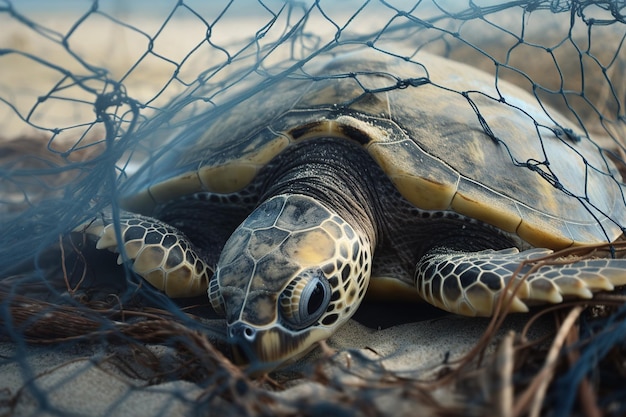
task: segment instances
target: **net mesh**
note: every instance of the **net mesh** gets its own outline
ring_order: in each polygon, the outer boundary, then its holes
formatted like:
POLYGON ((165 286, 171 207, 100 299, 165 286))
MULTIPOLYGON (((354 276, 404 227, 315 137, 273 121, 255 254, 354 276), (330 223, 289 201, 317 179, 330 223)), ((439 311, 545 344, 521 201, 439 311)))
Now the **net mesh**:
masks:
MULTIPOLYGON (((489 74, 493 82, 457 92, 468 100, 485 132, 498 139, 476 104, 483 97, 525 111, 525 105, 510 99, 507 81, 525 90, 546 113, 534 121, 540 140, 542 128, 557 129, 564 142, 590 141, 622 171, 624 167, 626 75, 626 5, 621 1, 404 1, 284 2, 267 0, 127 2, 74 1, 52 7, 46 2, 0 0, 0 324, 0 415, 300 415, 414 415, 416 410, 439 415, 481 415, 497 406, 502 415, 547 414, 624 415, 624 313, 620 296, 604 297, 594 309, 559 309, 553 317, 544 312, 534 317, 548 328, 555 319, 557 332, 535 337, 528 328, 490 343, 502 321, 479 322, 476 338, 462 355, 396 370, 358 350, 343 350, 337 355, 326 352, 297 368, 256 380, 230 363, 223 322, 203 299, 173 301, 149 287, 107 255, 67 237, 66 233, 116 201, 125 180, 144 162, 165 152, 177 142, 167 142, 227 117, 235 106, 249 96, 275 87, 287 78, 310 78, 317 61, 345 52, 367 49, 418 65, 424 51, 467 64, 489 74)), ((585 160, 583 184, 571 184, 556 171, 548 153, 535 160, 521 160, 509 155, 521 169, 532 169, 561 191, 576 197, 596 216, 602 216, 584 179, 596 174, 620 176, 585 160)), ((438 79, 435 71, 428 67, 426 77, 398 78, 393 90, 438 79)), ((450 340, 438 339, 440 352, 450 351, 450 340)), ((408 316, 425 313, 414 306, 408 316)), ((342 74, 359 82, 359 74, 342 74)), ((277 99, 288 92, 275 91, 277 99)), ((365 93, 373 87, 361 84, 365 93)))

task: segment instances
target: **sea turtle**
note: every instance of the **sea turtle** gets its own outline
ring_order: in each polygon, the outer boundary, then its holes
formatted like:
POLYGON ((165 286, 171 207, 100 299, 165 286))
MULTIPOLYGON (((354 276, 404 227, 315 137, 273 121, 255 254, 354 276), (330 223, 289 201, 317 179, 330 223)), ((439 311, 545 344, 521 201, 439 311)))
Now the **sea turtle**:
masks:
MULTIPOLYGON (((496 86, 507 95, 499 98, 492 77, 462 64, 426 54, 415 55, 413 62, 368 50, 332 57, 314 69, 270 78, 233 101, 237 103, 211 120, 197 118, 126 183, 121 200, 119 240, 110 213, 89 224, 85 232, 97 238, 97 248, 125 252, 117 262, 129 261, 137 274, 173 298, 208 293, 211 305, 226 316, 228 338, 248 360, 261 369, 271 369, 302 354, 330 335, 356 311, 367 289, 395 294, 409 289, 441 309, 470 316, 489 316, 512 275, 520 279, 531 267, 516 271, 520 263, 574 245, 614 241, 621 233, 626 217, 621 181, 613 165, 595 144, 553 111, 536 105, 536 98, 504 82, 496 86)), ((590 298, 593 292, 626 284, 626 259, 591 259, 567 265, 546 265, 530 274, 512 299, 511 311, 527 311, 527 303, 559 303, 564 296, 590 298)))

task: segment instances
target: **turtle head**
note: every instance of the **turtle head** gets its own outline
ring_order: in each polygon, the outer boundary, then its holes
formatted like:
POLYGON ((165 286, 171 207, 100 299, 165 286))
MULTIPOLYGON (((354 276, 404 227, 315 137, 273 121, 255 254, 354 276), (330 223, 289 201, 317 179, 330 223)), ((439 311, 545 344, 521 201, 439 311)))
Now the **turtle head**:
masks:
POLYGON ((371 246, 366 238, 339 216, 314 199, 300 195, 278 195, 262 203, 235 231, 225 245, 209 288, 209 298, 214 308, 224 313, 227 320, 229 341, 234 344, 256 371, 267 371, 308 352, 319 341, 327 338, 354 313, 364 296, 369 280, 371 268, 371 246))

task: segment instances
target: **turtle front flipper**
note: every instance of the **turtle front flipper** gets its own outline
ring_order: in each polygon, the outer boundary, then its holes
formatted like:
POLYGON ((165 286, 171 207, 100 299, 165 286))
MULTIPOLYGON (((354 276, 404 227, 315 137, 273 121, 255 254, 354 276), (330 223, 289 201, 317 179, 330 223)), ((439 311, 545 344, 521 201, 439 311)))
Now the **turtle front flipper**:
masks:
POLYGON ((427 254, 418 262, 415 277, 415 282, 420 296, 430 303, 449 312, 471 316, 488 316, 492 315, 500 295, 513 276, 517 280, 508 287, 508 295, 511 296, 509 311, 516 312, 528 312, 527 302, 534 304, 561 303, 564 296, 569 297, 587 299, 592 298, 592 292, 613 290, 614 286, 626 285, 626 259, 588 259, 570 263, 547 263, 525 262, 553 254, 549 249, 533 249, 521 252, 514 248, 502 250, 487 250, 476 252, 466 252, 438 250, 427 254))
MULTIPOLYGON (((213 274, 214 269, 204 261, 195 247, 182 232, 171 226, 156 219, 149 217, 122 211, 120 215, 120 228, 125 256, 121 254, 118 258, 118 264, 124 263, 125 258, 132 262, 133 271, 170 297, 191 297, 206 294, 208 283, 213 274)), ((96 249, 107 249, 119 253, 122 247, 119 243, 113 221, 110 215, 103 215, 84 225, 77 228, 74 232, 81 232, 97 239, 96 249)))

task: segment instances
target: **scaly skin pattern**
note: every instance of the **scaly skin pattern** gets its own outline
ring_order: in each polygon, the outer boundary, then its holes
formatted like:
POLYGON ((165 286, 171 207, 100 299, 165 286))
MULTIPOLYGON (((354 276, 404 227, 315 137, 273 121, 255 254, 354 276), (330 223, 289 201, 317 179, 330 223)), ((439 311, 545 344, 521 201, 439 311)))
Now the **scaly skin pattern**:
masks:
POLYGON ((527 300, 536 303, 561 303, 564 295, 588 300, 593 297, 592 292, 613 290, 615 285, 626 285, 626 261, 613 259, 590 259, 562 265, 547 264, 536 268, 534 263, 521 263, 551 255, 553 251, 545 249, 533 249, 521 252, 513 248, 499 251, 487 250, 472 253, 447 251, 431 253, 423 257, 418 264, 415 276, 415 284, 421 297, 430 303, 448 311, 468 316, 489 316, 493 314, 498 298, 509 284, 508 294, 510 301, 509 310, 513 312, 527 312, 529 307, 522 301, 527 300), (508 284, 513 277, 515 282, 508 284))
POLYGON ((263 363, 279 363, 283 361, 285 345, 296 356, 310 349, 314 342, 327 338, 354 313, 364 296, 370 276, 372 256, 371 245, 346 222, 330 210, 310 197, 298 195, 279 195, 268 200, 259 206, 233 234, 222 251, 215 277, 211 282, 209 297, 216 309, 224 311, 230 328, 230 336, 233 341, 242 339, 247 341, 246 357, 263 363))
POLYGON ((213 269, 199 256, 195 247, 180 231, 156 219, 132 213, 122 212, 120 218, 121 246, 118 240, 111 215, 104 214, 76 230, 97 237, 96 249, 107 249, 114 252, 121 252, 117 259, 118 264, 122 264, 125 257, 132 261, 133 271, 142 277, 156 288, 173 298, 198 296, 206 293, 209 281, 213 274, 213 269))

